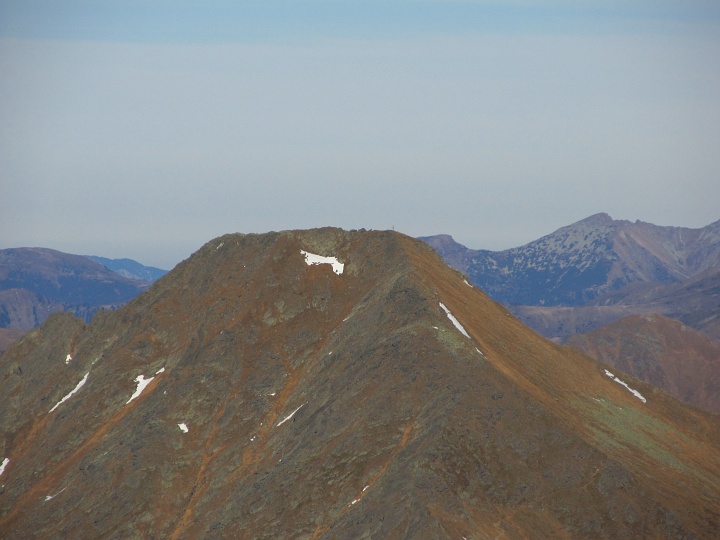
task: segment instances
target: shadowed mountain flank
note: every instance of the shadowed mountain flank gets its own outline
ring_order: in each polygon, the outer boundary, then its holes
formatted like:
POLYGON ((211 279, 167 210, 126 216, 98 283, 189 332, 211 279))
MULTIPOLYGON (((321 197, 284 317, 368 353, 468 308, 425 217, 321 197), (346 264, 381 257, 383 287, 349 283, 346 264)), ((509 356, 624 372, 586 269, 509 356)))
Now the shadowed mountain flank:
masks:
POLYGON ((44 248, 13 248, 0 250, 0 328, 9 328, 26 331, 43 323, 52 312, 65 311, 89 321, 99 309, 115 309, 149 287, 149 282, 124 277, 97 262, 80 255, 74 255, 44 248))
POLYGON ((136 261, 127 258, 119 259, 113 259, 97 256, 86 256, 86 257, 99 263, 111 270, 127 278, 150 282, 154 282, 168 272, 159 268, 142 265, 136 261))
POLYGON ((0 356, 0 459, 7 460, 0 476, 0 535, 4 538, 298 538, 671 537, 714 537, 720 526, 720 433, 716 416, 685 406, 664 392, 620 372, 609 373, 594 360, 541 338, 445 264, 428 245, 398 233, 327 228, 251 235, 231 234, 213 240, 117 312, 100 312, 89 325, 67 314, 55 315, 0 356))

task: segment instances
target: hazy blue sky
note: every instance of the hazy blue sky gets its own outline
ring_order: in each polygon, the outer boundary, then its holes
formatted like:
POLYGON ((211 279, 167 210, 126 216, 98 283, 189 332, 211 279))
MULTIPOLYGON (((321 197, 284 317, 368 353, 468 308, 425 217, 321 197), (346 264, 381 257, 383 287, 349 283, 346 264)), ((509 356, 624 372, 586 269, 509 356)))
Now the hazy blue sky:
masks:
POLYGON ((131 258, 168 269, 217 235, 333 225, 348 228, 396 229, 414 236, 448 233, 471 248, 501 249, 520 245, 597 212, 664 225, 700 227, 720 218, 720 1, 538 1, 368 0, 211 2, 128 0, 0 1, 0 247, 43 246, 69 252, 131 258))

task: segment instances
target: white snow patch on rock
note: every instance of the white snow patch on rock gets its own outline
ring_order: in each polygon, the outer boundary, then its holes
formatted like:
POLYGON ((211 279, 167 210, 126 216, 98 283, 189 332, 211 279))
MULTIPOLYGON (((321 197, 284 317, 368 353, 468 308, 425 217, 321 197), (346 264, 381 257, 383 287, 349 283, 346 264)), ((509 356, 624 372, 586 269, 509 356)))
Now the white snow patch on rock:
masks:
POLYGON ((448 317, 457 329, 464 335, 469 338, 471 338, 467 332, 457 319, 453 315, 449 310, 443 303, 439 303, 440 307, 445 311, 448 317))
POLYGON ((71 354, 67 354, 65 361, 65 364, 69 364, 72 359, 72 358, 71 354))
POLYGON ((644 403, 646 403, 646 398, 639 393, 638 391, 631 388, 623 381, 621 380, 612 373, 609 370, 605 369, 605 374, 616 382, 624 386, 634 395, 644 403))
POLYGON ((2 475, 7 465, 9 464, 10 460, 10 459, 6 457, 0 465, 0 475, 2 475))
POLYGON ((90 373, 88 372, 72 391, 64 397, 57 403, 55 405, 49 412, 53 412, 57 407, 67 400, 79 390, 86 382, 90 373))
POLYGON ((314 254, 301 250, 301 253, 304 255, 307 266, 318 264, 330 264, 334 272, 339 275, 343 273, 344 267, 344 263, 340 263, 336 257, 325 257, 320 255, 314 254))
POLYGON ((287 421, 291 419, 298 410, 304 406, 304 404, 302 404, 285 418, 276 425, 276 427, 278 427, 287 421))
POLYGON ((179 423, 177 424, 180 430, 184 432, 182 433, 187 433, 190 431, 185 423, 179 423))
POLYGON ((51 500, 60 494, 67 489, 67 486, 66 486, 58 492, 53 495, 46 495, 45 499, 45 503, 46 502, 51 500))
POLYGON ((155 378, 151 377, 147 379, 142 375, 138 375, 135 380, 137 383, 137 387, 135 392, 129 399, 126 404, 130 403, 131 401, 141 395, 146 386, 155 378))

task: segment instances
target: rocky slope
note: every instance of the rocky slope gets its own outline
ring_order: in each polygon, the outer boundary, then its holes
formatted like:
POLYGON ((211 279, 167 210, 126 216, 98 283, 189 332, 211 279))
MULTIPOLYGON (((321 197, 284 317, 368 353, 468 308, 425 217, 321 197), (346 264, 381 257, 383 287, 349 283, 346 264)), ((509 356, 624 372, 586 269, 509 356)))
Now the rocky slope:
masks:
POLYGON ((566 343, 606 364, 666 390, 678 398, 692 405, 720 413, 720 344, 676 320, 653 314, 628 316, 587 334, 570 336, 566 343))
POLYGON ((720 528, 720 431, 716 416, 687 407, 659 389, 604 367, 579 353, 541 339, 440 260, 426 245, 397 233, 324 229, 255 235, 227 235, 212 241, 120 310, 98 314, 89 325, 67 314, 56 314, 0 356, 0 460, 0 535, 4 538, 482 538, 487 537, 714 538, 720 528))

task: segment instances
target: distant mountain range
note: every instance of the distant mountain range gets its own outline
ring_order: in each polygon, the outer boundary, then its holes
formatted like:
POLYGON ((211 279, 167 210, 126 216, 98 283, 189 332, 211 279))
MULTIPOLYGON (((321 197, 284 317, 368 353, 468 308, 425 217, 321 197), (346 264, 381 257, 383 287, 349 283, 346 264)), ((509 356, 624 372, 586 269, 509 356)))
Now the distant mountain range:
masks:
POLYGON ((165 271, 145 266, 128 259, 114 261, 102 258, 107 264, 98 262, 92 257, 69 254, 46 248, 13 248, 0 250, 0 352, 22 332, 38 326, 44 322, 50 314, 59 311, 66 311, 87 321, 100 309, 116 309, 149 287, 150 282, 165 271), (112 270, 107 266, 113 266, 118 270, 112 270), (142 275, 149 279, 137 279, 142 275))
POLYGON ((36 538, 303 538, 326 539, 389 538, 715 538, 720 527, 720 429, 717 416, 683 404, 664 391, 538 336, 446 264, 424 243, 392 231, 346 231, 328 228, 252 235, 233 234, 214 239, 139 296, 117 310, 99 312, 89 325, 67 313, 54 314, 0 356, 0 536, 5 540, 36 538))
POLYGON ((637 283, 593 301, 583 306, 566 307, 560 306, 509 306, 510 310, 524 322, 543 335, 561 341, 573 334, 584 333, 629 315, 658 313, 679 320, 691 327, 715 339, 720 341, 720 270, 708 270, 681 282, 665 283, 637 283))
POLYGON ((123 276, 128 278, 150 282, 154 282, 167 273, 167 270, 160 269, 155 267, 145 266, 134 260, 126 258, 118 259, 112 259, 96 256, 86 256, 89 258, 103 265, 109 269, 123 276))
POLYGON ((718 302, 714 299, 720 280, 720 220, 700 229, 658 226, 638 221, 614 220, 605 213, 594 215, 523 246, 502 251, 473 250, 457 243, 448 235, 423 237, 450 265, 467 274, 471 281, 496 300, 507 305, 522 321, 549 338, 562 339, 574 333, 585 332, 629 314, 655 311, 680 318, 700 330, 712 332, 720 325, 718 302))

